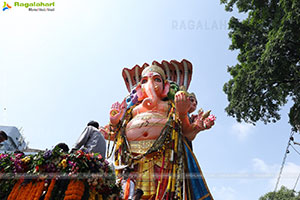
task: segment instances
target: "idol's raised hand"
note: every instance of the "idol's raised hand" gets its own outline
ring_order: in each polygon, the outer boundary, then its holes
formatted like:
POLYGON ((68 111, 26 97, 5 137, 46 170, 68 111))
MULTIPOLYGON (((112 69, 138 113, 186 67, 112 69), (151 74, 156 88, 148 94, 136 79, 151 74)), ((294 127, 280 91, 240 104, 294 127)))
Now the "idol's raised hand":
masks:
POLYGON ((124 99, 122 103, 116 102, 113 104, 112 105, 110 112, 110 122, 113 126, 114 125, 118 124, 120 120, 125 112, 127 106, 126 104, 126 100, 124 99))
POLYGON ((183 91, 180 91, 175 94, 175 98, 174 98, 176 110, 180 117, 182 116, 186 116, 191 106, 191 102, 190 101, 187 97, 187 93, 183 91))
POLYGON ((193 127, 199 131, 206 130, 206 129, 210 129, 214 124, 214 122, 216 118, 214 115, 209 115, 208 117, 204 115, 207 113, 207 112, 203 114, 203 110, 202 112, 199 112, 198 116, 197 116, 195 121, 193 123, 193 127))

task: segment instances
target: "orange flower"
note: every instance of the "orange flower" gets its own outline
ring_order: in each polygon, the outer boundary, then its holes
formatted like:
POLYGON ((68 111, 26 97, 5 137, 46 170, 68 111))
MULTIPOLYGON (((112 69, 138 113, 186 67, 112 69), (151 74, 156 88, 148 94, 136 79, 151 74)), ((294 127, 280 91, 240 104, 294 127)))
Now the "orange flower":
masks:
POLYGON ((16 197, 18 193, 19 187, 23 181, 22 179, 19 179, 15 185, 14 186, 12 190, 9 195, 7 200, 15 200, 16 197))
POLYGON ((49 186, 45 197, 44 200, 49 200, 51 196, 51 194, 55 185, 56 181, 55 176, 51 181, 50 185, 49 186))
POLYGON ((42 180, 38 182, 36 192, 35 192, 33 200, 39 200, 40 197, 43 191, 45 182, 46 181, 42 180))
POLYGON ((71 180, 67 188, 67 191, 65 192, 65 196, 64 200, 81 200, 82 197, 84 192, 84 185, 82 181, 78 180, 71 180))

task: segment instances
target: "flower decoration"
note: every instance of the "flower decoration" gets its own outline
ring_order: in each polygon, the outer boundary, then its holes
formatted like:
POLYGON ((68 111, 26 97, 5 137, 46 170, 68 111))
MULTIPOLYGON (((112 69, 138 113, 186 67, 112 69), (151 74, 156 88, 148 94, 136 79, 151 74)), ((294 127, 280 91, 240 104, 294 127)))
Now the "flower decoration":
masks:
POLYGON ((216 117, 215 116, 211 114, 212 115, 209 115, 208 119, 211 121, 215 121, 216 119, 216 117))
POLYGON ((60 162, 59 166, 63 168, 64 170, 68 165, 67 166, 67 161, 68 160, 64 159, 60 162))
MULTIPOLYGON (((15 154, 9 153, 0 154, 0 199, 6 199, 11 192, 22 192, 23 185, 29 190, 27 184, 33 181, 44 180, 45 184, 39 186, 40 190, 36 195, 40 194, 43 189, 46 193, 48 189, 52 191, 51 194, 45 194, 54 199, 59 199, 64 196, 64 192, 68 191, 68 195, 72 191, 73 186, 68 187, 68 185, 74 183, 69 180, 81 180, 82 183, 75 182, 81 187, 80 191, 88 190, 103 196, 103 198, 107 198, 115 194, 119 195, 120 189, 120 185, 116 185, 116 178, 114 172, 109 165, 108 161, 103 158, 101 154, 86 153, 82 149, 70 154, 62 152, 59 148, 51 150, 41 151, 34 155, 15 154), (21 177, 24 177, 24 183, 22 183, 20 189, 15 189, 14 186, 21 177), (56 179, 55 185, 51 180, 56 179)), ((32 185, 36 185, 34 182, 32 185)))

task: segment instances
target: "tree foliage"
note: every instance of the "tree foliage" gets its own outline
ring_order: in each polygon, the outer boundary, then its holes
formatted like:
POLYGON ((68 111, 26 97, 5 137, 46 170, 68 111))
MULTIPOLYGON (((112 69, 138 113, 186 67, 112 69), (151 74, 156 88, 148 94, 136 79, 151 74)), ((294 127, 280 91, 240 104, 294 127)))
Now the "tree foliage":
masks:
POLYGON ((275 192, 270 192, 259 198, 259 200, 299 200, 300 197, 299 192, 297 195, 295 191, 289 189, 284 186, 282 186, 279 191, 275 192))
POLYGON ((238 58, 238 63, 234 66, 228 67, 228 71, 232 77, 224 86, 223 90, 227 95, 229 103, 225 110, 231 116, 235 117, 239 122, 243 121, 254 124, 261 119, 264 123, 275 122, 280 119, 279 109, 290 99, 293 103, 289 113, 289 122, 295 129, 295 125, 300 124, 300 24, 300 0, 221 0, 221 3, 225 5, 225 11, 232 11, 235 5, 239 12, 243 12, 247 14, 247 18, 243 20, 232 17, 229 23, 229 36, 232 41, 229 50, 239 50, 238 58))

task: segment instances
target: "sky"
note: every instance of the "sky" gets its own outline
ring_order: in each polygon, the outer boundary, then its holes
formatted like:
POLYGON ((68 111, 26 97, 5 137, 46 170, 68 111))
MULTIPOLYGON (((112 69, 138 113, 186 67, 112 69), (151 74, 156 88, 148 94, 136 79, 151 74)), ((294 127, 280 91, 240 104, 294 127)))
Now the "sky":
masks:
MULTIPOLYGON (((211 129, 199 133, 193 143, 195 153, 212 194, 216 200, 255 200, 266 193, 274 190, 291 131, 288 121, 288 114, 291 102, 282 108, 280 122, 266 125, 259 121, 255 126, 243 123, 237 123, 235 119, 227 115, 224 110, 228 103, 226 96, 222 89, 225 82, 231 78, 226 67, 237 63, 237 52, 228 50, 230 43, 228 35, 227 23, 232 15, 239 15, 235 12, 228 14, 218 0, 208 1, 190 0, 186 1, 170 0, 161 1, 129 0, 125 1, 117 0, 110 1, 106 0, 73 1, 55 0, 55 11, 31 11, 27 8, 14 6, 14 1, 6 0, 12 8, 4 11, 0 10, 0 125, 7 125, 22 128, 22 132, 31 148, 48 149, 62 141, 72 147, 89 120, 97 120, 102 125, 107 125, 109 118, 109 111, 112 104, 123 99, 128 93, 121 74, 124 67, 128 68, 146 63, 187 59, 193 64, 193 75, 189 91, 196 94, 198 101, 198 108, 210 109, 217 118, 215 126, 211 129)), ((284 185, 292 189, 300 172, 300 155, 291 148, 287 156, 279 186, 284 185)), ((298 133, 293 137, 300 142, 300 137, 298 133)), ((300 184, 296 184, 296 190, 300 191, 300 184)), ((296 150, 300 151, 300 146, 295 146, 296 150)), ((19 2, 33 2, 32 0, 19 2)))

